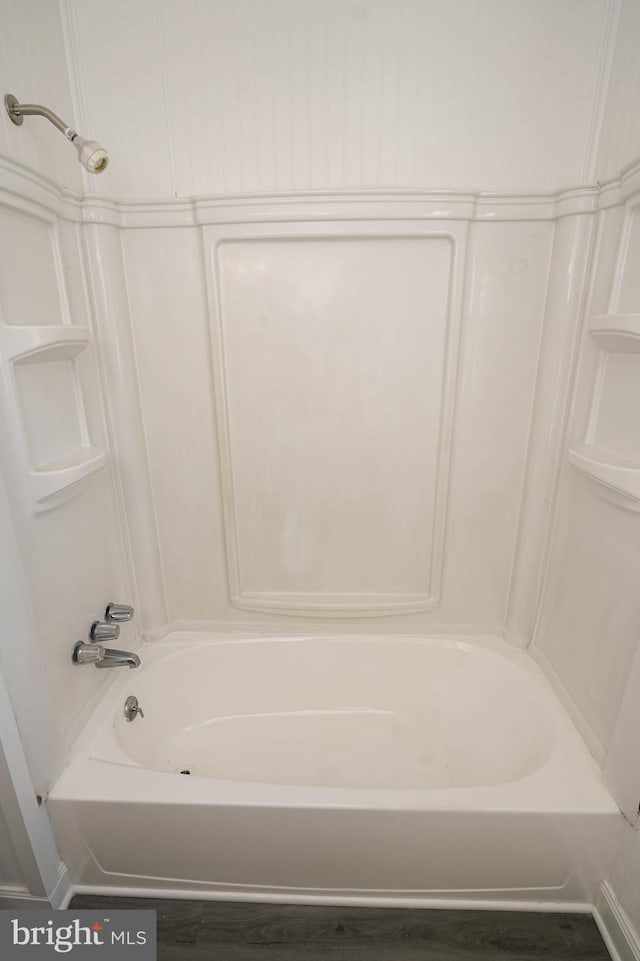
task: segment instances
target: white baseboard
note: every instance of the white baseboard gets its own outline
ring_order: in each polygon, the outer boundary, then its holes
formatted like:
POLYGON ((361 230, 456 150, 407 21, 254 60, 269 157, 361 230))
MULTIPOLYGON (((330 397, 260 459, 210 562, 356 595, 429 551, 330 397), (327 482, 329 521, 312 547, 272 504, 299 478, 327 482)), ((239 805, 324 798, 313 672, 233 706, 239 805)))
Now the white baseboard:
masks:
POLYGON ((51 906, 48 899, 44 897, 36 897, 23 890, 15 888, 6 887, 0 889, 0 909, 5 910, 19 910, 27 908, 38 909, 47 909, 51 906))
POLYGON ((594 908, 594 918, 607 947, 614 961, 640 961, 640 938, 626 913, 619 903, 611 886, 606 881, 601 884, 594 908))
POLYGON ((65 865, 60 862, 55 883, 47 896, 36 896, 21 888, 0 887, 0 910, 18 910, 26 908, 39 909, 47 909, 52 908, 56 910, 65 909, 73 895, 73 889, 68 871, 65 865))

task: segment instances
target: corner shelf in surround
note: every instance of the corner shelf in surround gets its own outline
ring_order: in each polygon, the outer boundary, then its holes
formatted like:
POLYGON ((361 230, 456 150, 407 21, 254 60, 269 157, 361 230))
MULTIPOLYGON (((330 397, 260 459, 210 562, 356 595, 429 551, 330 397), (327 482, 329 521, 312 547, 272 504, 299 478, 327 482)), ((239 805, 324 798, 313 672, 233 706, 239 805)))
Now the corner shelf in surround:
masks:
POLYGON ((107 458, 105 450, 91 446, 83 446, 48 463, 31 469, 30 476, 35 512, 41 512, 62 503, 78 493, 88 479, 105 465, 107 458))
POLYGON ((631 511, 640 512, 640 463, 613 453, 607 449, 594 444, 583 444, 569 449, 568 458, 570 463, 595 483, 602 497, 612 503, 631 511))
POLYGON ((634 314, 612 313, 592 316, 590 327, 590 333, 600 348, 605 351, 612 353, 640 353, 640 314, 634 314))
MULTIPOLYGON (((22 448, 31 496, 31 508, 37 514, 67 501, 87 487, 92 477, 106 464, 107 455, 105 451, 90 444, 85 432, 83 404, 77 389, 75 369, 71 366, 68 373, 63 373, 64 382, 75 397, 76 432, 79 445, 65 451, 74 427, 67 422, 67 431, 62 430, 57 446, 61 452, 45 463, 34 463, 29 453, 35 436, 46 428, 37 426, 38 417, 24 418, 25 396, 19 389, 12 369, 29 365, 39 365, 44 376, 46 364, 73 360, 90 344, 89 328, 73 325, 0 325, 0 353, 5 362, 8 375, 6 383, 9 392, 10 418, 17 445, 22 448)), ((42 387, 34 389, 34 385, 47 383, 34 368, 32 372, 35 379, 23 384, 23 390, 32 390, 35 411, 42 402, 42 387)), ((57 397, 53 393, 49 401, 54 405, 57 397)), ((63 415, 69 418, 69 411, 65 411, 63 415)))
POLYGON ((89 332, 87 328, 69 325, 59 326, 3 325, 0 329, 0 345, 5 359, 18 364, 33 363, 41 363, 72 359, 85 349, 89 342, 89 332))

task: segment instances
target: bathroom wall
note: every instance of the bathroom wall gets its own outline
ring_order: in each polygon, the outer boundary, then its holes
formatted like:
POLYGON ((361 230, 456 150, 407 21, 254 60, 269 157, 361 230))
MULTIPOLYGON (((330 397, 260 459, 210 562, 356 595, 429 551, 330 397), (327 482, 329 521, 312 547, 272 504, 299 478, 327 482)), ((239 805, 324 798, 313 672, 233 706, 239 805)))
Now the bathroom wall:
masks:
MULTIPOLYGON (((634 464, 640 457, 632 412, 638 408, 637 356, 605 350, 589 330, 594 314, 640 314, 638 192, 634 179, 603 191, 596 235, 596 193, 562 188, 607 181, 640 155, 638 115, 640 17, 635 0, 493 1, 401 0, 223 0, 1 1, 0 79, 19 99, 41 101, 108 146, 112 164, 100 178, 88 178, 58 133, 41 118, 27 119, 20 130, 0 115, 0 336, 13 326, 89 327, 90 344, 79 356, 3 374, 3 400, 17 416, 0 427, 0 454, 21 564, 16 589, 24 593, 52 699, 56 751, 69 744, 109 676, 70 666, 70 650, 109 599, 136 600, 131 556, 144 609, 142 626, 152 633, 166 624, 242 629, 491 632, 504 630, 519 644, 531 638, 552 518, 555 525, 534 651, 571 707, 596 756, 605 760, 640 630, 638 512, 606 498, 582 447, 591 443, 634 464), (83 488, 51 510, 36 511, 28 478, 62 422, 112 458, 83 488), (575 361, 578 379, 560 482, 555 484, 575 361), (582 298, 593 236, 594 279, 585 311, 582 298), (227 201, 192 203, 184 198, 212 195, 227 201), (91 195, 83 206, 62 188, 91 195), (298 202, 264 197, 301 192, 298 202), (575 349, 583 314, 587 319, 579 353, 575 349)), ((636 923, 637 837, 630 828, 610 881, 636 923)), ((15 651, 3 649, 4 665, 17 672, 15 651)))
MULTIPOLYGON (((60 19, 38 20, 39 7, 5 2, 13 32, 7 48, 6 88, 45 82, 52 107, 110 145, 109 171, 84 185, 107 196, 79 207, 57 187, 77 182, 78 162, 55 131, 36 117, 17 129, 3 115, 0 133, 12 158, 56 175, 42 217, 8 201, 2 323, 88 324, 100 344, 74 359, 87 435, 98 449, 127 434, 139 408, 145 433, 127 448, 117 440, 118 486, 103 469, 83 496, 34 518, 21 488, 34 417, 30 401, 22 410, 24 437, 4 435, 7 481, 43 637, 54 598, 66 599, 59 638, 42 641, 56 684, 62 728, 71 731, 94 690, 66 664, 68 636, 94 617, 106 591, 132 596, 124 549, 133 556, 148 631, 173 622, 198 626, 494 632, 504 629, 520 644, 531 638, 553 492, 559 412, 565 405, 591 227, 592 195, 531 194, 530 189, 579 183, 593 174, 609 68, 620 5, 604 2, 531 5, 492 2, 478 20, 476 4, 300 3, 132 4, 62 3, 60 19), (414 183, 450 193, 311 197, 285 203, 179 204, 183 194, 358 188, 386 185, 407 189, 414 183), (461 187, 519 189, 518 196, 485 198, 461 187), (328 302, 314 283, 310 262, 321 263, 328 302), (128 542, 119 541, 119 509, 128 506, 128 542), (102 377, 108 392, 107 421, 94 385, 102 377), (61 583, 79 555, 84 559, 78 581, 61 583), (55 541, 68 552, 53 565, 46 545, 55 541), (123 356, 131 359, 129 384, 119 382, 123 356), (128 57, 132 70, 112 72, 110 62, 128 57), (295 261, 297 281, 289 286, 284 265, 295 261), (352 287, 343 282, 341 264, 351 263, 352 287), (39 77, 43 65, 58 64, 55 77, 39 77), (478 60, 490 42, 494 48, 489 64, 478 60), (98 92, 104 76, 110 77, 109 97, 98 92), (26 282, 34 268, 43 281, 36 287, 26 282), (439 55, 422 56, 427 37, 439 55), (71 81, 61 71, 66 46, 71 81)), ((20 370, 21 393, 52 391, 74 412, 63 371, 20 370)))
POLYGON ((606 886, 601 894, 597 907, 605 917, 611 910, 626 934, 628 942, 636 948, 640 941, 640 832, 625 822, 622 831, 617 855, 606 886))
POLYGON ((636 54, 640 40, 640 20, 636 3, 621 4, 619 30, 611 61, 611 81, 605 111, 598 170, 603 183, 636 161, 620 182, 615 180, 602 190, 597 239, 593 252, 592 280, 586 301, 582 343, 578 358, 575 400, 569 428, 544 599, 533 647, 565 693, 570 696, 577 717, 600 759, 606 758, 640 632, 640 605, 637 599, 640 561, 638 505, 633 496, 633 479, 640 463, 636 413, 640 399, 637 318, 640 313, 640 184, 636 168, 640 157, 635 90, 640 78, 636 54), (613 339, 602 327, 618 330, 613 339))
POLYGON ((640 97, 640 63, 637 55, 640 32, 640 9, 635 0, 621 0, 616 44, 611 61, 611 72, 604 112, 596 170, 598 177, 604 182, 618 176, 621 170, 640 157, 640 119, 637 108, 640 97))
POLYGON ((640 129, 637 107, 640 90, 640 68, 636 54, 640 43, 640 8, 633 0, 622 0, 616 45, 612 49, 611 74, 596 170, 601 183, 618 177, 622 169, 632 167, 621 184, 602 191, 598 240, 594 253, 593 281, 586 306, 583 342, 579 355, 575 402, 569 430, 546 586, 533 648, 559 689, 597 757, 603 762, 608 781, 631 824, 624 825, 615 862, 596 905, 610 930, 619 931, 619 947, 636 953, 640 942, 640 849, 636 815, 640 798, 640 771, 637 764, 638 645, 640 641, 640 606, 637 599, 640 576, 640 517, 633 479, 640 476, 637 417, 640 394, 640 372, 637 339, 630 339, 640 313, 640 242, 638 213, 640 200, 640 129), (602 332, 602 314, 628 336, 615 344, 602 332))
POLYGON ((591 200, 557 205, 553 190, 592 179, 617 3, 489 4, 432 2, 275 3, 99 3, 69 1, 63 6, 70 47, 70 63, 83 127, 110 144, 112 166, 89 186, 106 199, 90 213, 95 251, 104 221, 120 231, 124 262, 113 266, 131 323, 144 431, 145 470, 153 516, 131 536, 137 563, 157 599, 145 618, 148 629, 173 621, 199 626, 389 630, 508 631, 519 644, 531 638, 544 552, 555 454, 554 416, 567 400, 568 380, 551 355, 571 355, 578 317, 555 281, 573 264, 572 289, 580 289, 591 200), (361 239, 347 243, 355 287, 339 284, 340 244, 319 244, 319 231, 344 233, 343 214, 361 239), (380 194, 311 197, 310 191, 417 187, 449 194, 405 194, 399 207, 380 194), (424 203, 450 243, 450 258, 435 268, 435 241, 418 238, 424 203), (261 194, 261 203, 220 205, 179 200, 205 194, 261 194), (504 196, 493 210, 469 190, 520 190, 512 210, 504 196), (308 264, 323 250, 323 276, 336 297, 324 301, 308 264), (241 243, 253 263, 247 274, 217 252, 241 243), (290 254, 299 267, 300 284, 287 287, 283 266, 290 254), (263 195, 293 191, 300 197, 286 210, 263 195), (406 230, 417 233, 413 266, 405 268, 398 253, 411 247, 406 230), (264 272, 283 283, 280 300, 269 290, 264 272), (434 296, 429 302, 420 274, 433 278, 434 296), (525 469, 535 461, 540 472, 528 486, 525 469), (294 323, 295 303, 304 304, 304 323, 294 323), (113 59, 132 65, 112 77, 113 59), (378 373, 392 354, 396 372, 378 373), (330 346, 344 333, 344 356, 330 346), (99 78, 111 76, 108 98, 99 78))
POLYGON ((0 888, 5 887, 19 888, 24 887, 24 874, 12 841, 10 830, 1 811, 0 814, 0 888))
MULTIPOLYGON (((523 615, 514 635, 526 641, 541 557, 538 546, 522 567, 521 582, 535 585, 523 599, 513 585, 512 560, 520 555, 536 391, 562 400, 568 385, 553 381, 541 358, 559 295, 550 282, 577 243, 578 272, 584 269, 585 224, 580 200, 530 194, 486 201, 461 187, 556 187, 585 177, 592 163, 614 3, 537 6, 494 3, 478 21, 473 4, 209 4, 131 4, 34 4, 3 0, 3 89, 49 105, 84 132, 108 143, 112 162, 104 176, 81 180, 75 154, 42 118, 28 118, 20 129, 0 116, 3 238, 0 280, 2 327, 87 326, 90 346, 51 363, 6 366, 5 400, 14 410, 1 433, 3 467, 38 637, 54 695, 54 714, 67 744, 107 678, 69 665, 70 649, 110 597, 141 600, 144 628, 154 631, 168 623, 283 629, 500 631, 514 590, 523 615), (266 295, 258 256, 247 284, 234 261, 218 259, 217 248, 236 252, 240 241, 280 271, 290 251, 309 278, 309 254, 323 249, 325 278, 337 291, 329 304, 305 281, 301 293, 322 328, 301 327, 273 300, 273 327, 262 331, 252 305, 266 295), (288 209, 180 205, 174 195, 410 185, 456 188, 455 192, 397 197, 331 198, 288 209), (34 510, 29 474, 77 445, 111 453, 119 468, 99 467, 74 496, 50 510, 34 510), (339 470, 344 470, 359 520, 354 527, 327 524, 328 516, 350 517, 339 470), (564 79, 566 97, 546 95, 536 80, 545 49, 544 74, 564 79), (275 524, 293 483, 298 501, 292 528, 275 524), (267 471, 267 511, 253 501, 252 477, 267 471), (245 380, 252 380, 263 419, 241 404, 245 380), (298 446, 288 442, 321 405, 324 415, 298 446), (478 38, 490 31, 495 54, 478 68, 478 38), (337 215, 355 225, 345 249, 322 239, 345 231, 337 215), (338 284, 343 252, 353 260, 353 288, 338 284), (81 186, 104 195, 80 206, 72 193, 81 186), (513 35, 526 37, 527 58, 513 56, 513 35), (177 74, 194 93, 185 115, 177 74), (328 348, 344 324, 345 356, 328 348), (270 363, 250 367, 252 342, 270 363), (332 423, 344 427, 336 445, 326 434, 332 423), (265 244, 260 222, 278 220, 265 244), (121 538, 119 517, 126 506, 129 523, 121 538), (427 36, 438 55, 421 56, 427 36), (371 459, 382 444, 394 457, 371 459), (232 220, 253 225, 239 237, 232 220), (127 58, 126 84, 123 73, 110 66, 127 58), (555 147, 541 164, 544 139, 555 147), (339 377, 341 392, 321 388, 339 377), (276 64, 272 88, 262 82, 276 64), (379 278, 368 292, 361 278, 379 278), (151 194, 166 203, 144 205, 151 194), (139 595, 128 565, 133 558, 139 595)), ((565 314, 556 329, 571 344, 576 318, 565 314)), ((531 516, 543 530, 549 507, 534 507, 531 516)))
MULTIPOLYGON (((218 223, 206 228, 124 228, 122 241, 149 462, 165 606, 170 619, 192 627, 268 627, 276 629, 481 632, 501 631, 512 579, 536 386, 563 394, 539 356, 546 324, 571 341, 575 317, 558 309, 562 294, 549 282, 553 250, 556 272, 563 274, 571 251, 576 273, 583 267, 589 217, 530 220, 530 210, 511 211, 514 220, 478 222, 470 209, 448 222, 424 220, 425 201, 405 204, 400 221, 392 204, 350 204, 348 228, 335 199, 323 213, 300 204, 295 212, 247 208, 209 211, 212 219, 242 218, 243 224, 218 223)), ((525 580, 533 581, 537 558, 529 558, 525 580)), ((552 457, 547 445, 540 450, 541 463, 552 457)))
POLYGON ((110 0, 64 0, 71 44, 71 63, 81 126, 110 145, 112 163, 108 171, 86 189, 118 198, 179 197, 212 194, 249 194, 370 187, 411 187, 496 190, 551 189, 592 181, 610 37, 617 8, 615 0, 482 0, 348 0, 110 0))
MULTIPOLYGON (((2 81, 2 97, 9 91, 21 102, 44 102, 64 119, 71 123, 74 116, 73 103, 66 63, 66 53, 63 23, 57 3, 38 0, 0 0, 0 12, 2 27, 0 34, 0 77, 2 81)), ((27 119, 19 129, 9 121, 2 103, 0 129, 0 155, 32 169, 56 184, 78 190, 81 186, 80 168, 73 150, 61 149, 59 132, 43 118, 27 119)))
POLYGON ((585 309, 585 323, 573 413, 568 435, 545 592, 533 649, 571 699, 577 716, 599 760, 605 759, 640 632, 640 603, 636 592, 640 573, 640 516, 634 495, 615 494, 621 484, 624 492, 640 461, 636 416, 640 395, 640 372, 635 335, 612 340, 596 331, 613 320, 623 332, 640 312, 640 291, 636 282, 640 272, 640 241, 637 178, 626 186, 624 202, 618 202, 614 189, 603 193, 591 293, 585 309))
MULTIPOLYGON (((11 564, 3 554, 3 606, 12 626, 2 633, 0 662, 21 728, 35 786, 43 794, 58 771, 63 754, 110 674, 71 665, 73 643, 86 638, 91 621, 102 614, 106 601, 132 598, 132 589, 122 536, 117 496, 108 455, 109 444, 101 395, 101 376, 93 334, 93 317, 81 240, 80 207, 67 188, 80 189, 79 165, 74 151, 54 128, 41 118, 27 118, 21 128, 13 125, 2 109, 0 115, 0 387, 3 415, 0 426, 0 453, 3 483, 11 515, 3 515, 2 543, 16 546, 11 564), (43 694, 37 706, 28 699, 38 691, 43 694)), ((0 86, 25 101, 45 102, 72 123, 74 119, 64 44, 64 32, 57 3, 1 1, 0 86)))

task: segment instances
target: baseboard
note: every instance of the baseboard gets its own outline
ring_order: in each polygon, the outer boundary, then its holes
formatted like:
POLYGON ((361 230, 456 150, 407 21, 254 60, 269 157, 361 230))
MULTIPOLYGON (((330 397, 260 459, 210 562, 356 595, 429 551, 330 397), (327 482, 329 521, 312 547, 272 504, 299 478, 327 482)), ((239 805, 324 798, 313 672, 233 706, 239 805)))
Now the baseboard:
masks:
POLYGON ((26 908, 39 909, 48 909, 52 908, 56 910, 66 909, 73 895, 73 888, 68 871, 64 863, 60 862, 55 882, 48 896, 36 896, 23 889, 8 887, 4 888, 0 887, 0 909, 7 910, 18 910, 26 908))
POLYGON ((594 908, 593 915, 605 943, 614 961, 640 961, 640 938, 625 911, 619 903, 611 886, 606 881, 601 884, 594 908))
POLYGON ((51 906, 49 900, 45 897, 37 897, 29 894, 28 892, 7 887, 5 888, 0 888, 0 909, 5 910, 40 909, 47 909, 51 906))

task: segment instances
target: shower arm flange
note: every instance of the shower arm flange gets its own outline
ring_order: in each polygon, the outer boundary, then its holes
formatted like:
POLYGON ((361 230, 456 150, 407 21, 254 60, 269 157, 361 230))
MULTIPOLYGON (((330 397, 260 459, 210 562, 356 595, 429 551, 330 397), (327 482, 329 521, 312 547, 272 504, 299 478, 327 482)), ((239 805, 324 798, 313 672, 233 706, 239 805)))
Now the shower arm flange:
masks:
POLYGON ((48 120, 70 140, 69 131, 73 134, 76 133, 60 117, 48 108, 42 105, 36 104, 21 104, 13 94, 6 94, 4 98, 5 107, 10 118, 15 125, 22 125, 24 116, 35 115, 44 117, 48 120))

